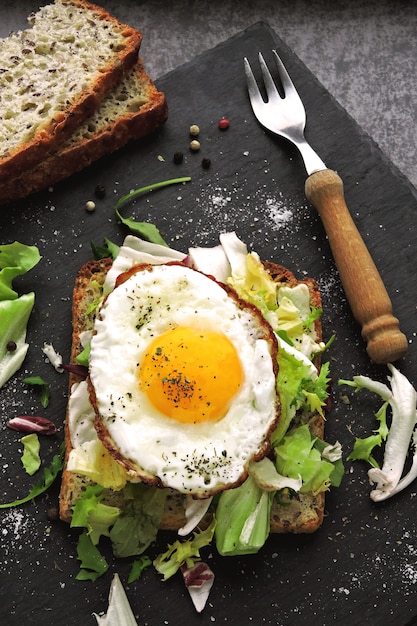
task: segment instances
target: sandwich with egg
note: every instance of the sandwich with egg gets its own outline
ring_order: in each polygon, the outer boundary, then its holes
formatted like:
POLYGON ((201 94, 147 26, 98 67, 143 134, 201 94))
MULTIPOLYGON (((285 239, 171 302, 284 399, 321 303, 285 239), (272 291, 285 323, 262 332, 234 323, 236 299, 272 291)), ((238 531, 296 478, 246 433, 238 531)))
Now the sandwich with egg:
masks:
POLYGON ((343 471, 340 447, 324 442, 324 412, 328 395, 329 366, 319 364, 324 350, 320 323, 321 301, 318 286, 314 279, 297 280, 289 270, 272 262, 265 262, 233 233, 224 233, 214 248, 191 248, 185 253, 129 235, 114 257, 86 263, 77 274, 73 295, 72 368, 66 426, 66 457, 60 496, 60 517, 78 527, 81 517, 90 538, 96 545, 101 534, 109 535, 117 557, 141 554, 155 538, 158 530, 172 530, 187 538, 198 526, 199 538, 207 532, 221 555, 254 553, 262 547, 270 533, 308 533, 317 530, 323 521, 325 490, 340 483, 343 471))

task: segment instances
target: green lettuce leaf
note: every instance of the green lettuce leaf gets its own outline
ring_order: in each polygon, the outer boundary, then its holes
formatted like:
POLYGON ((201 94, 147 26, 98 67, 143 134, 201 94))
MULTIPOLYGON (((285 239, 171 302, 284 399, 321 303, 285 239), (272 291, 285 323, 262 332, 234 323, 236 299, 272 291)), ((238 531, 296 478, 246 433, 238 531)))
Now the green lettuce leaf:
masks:
POLYGON ((94 582, 108 570, 108 566, 107 562, 98 549, 92 542, 86 530, 79 536, 77 547, 77 557, 80 562, 80 568, 81 568, 76 577, 77 580, 90 580, 94 582))
POLYGON ((152 565, 152 560, 147 556, 143 555, 133 561, 130 572, 128 578, 128 584, 132 583, 139 579, 144 569, 151 565, 152 565))
POLYGON ((116 520, 110 532, 110 537, 113 548, 113 552, 116 557, 127 557, 142 554, 156 538, 161 520, 163 516, 165 503, 168 491, 139 483, 135 484, 130 483, 124 490, 124 495, 128 502, 127 508, 116 520))
POLYGON ((334 470, 334 464, 322 458, 321 452, 315 444, 317 439, 311 435, 308 424, 296 428, 289 432, 275 448, 276 460, 276 466, 279 473, 294 479, 300 476, 303 481, 303 485, 300 490, 301 493, 311 492, 316 493, 327 490, 331 483, 331 475, 334 470))
POLYGON ((312 413, 316 412, 323 416, 323 408, 328 397, 329 373, 329 363, 324 363, 321 367, 319 374, 315 379, 311 377, 310 369, 306 364, 299 360, 295 356, 280 348, 278 355, 279 370, 277 380, 277 388, 280 394, 281 406, 281 415, 279 423, 271 438, 274 446, 278 444, 287 431, 296 412, 302 408, 312 413))
POLYGON ((270 513, 274 492, 269 492, 260 488, 250 474, 242 485, 235 489, 223 491, 219 498, 216 510, 216 522, 215 539, 218 552, 223 556, 230 556, 256 553, 264 544, 269 535, 270 525, 270 513))
POLYGON ((24 450, 21 459, 22 464, 27 474, 32 475, 36 473, 39 469, 41 465, 40 453, 40 443, 37 434, 33 433, 25 436, 20 440, 24 447, 24 450))
POLYGON ((12 287, 12 282, 16 277, 24 274, 34 267, 41 259, 37 246, 29 246, 16 241, 10 244, 0 245, 0 300, 13 300, 17 298, 18 294, 12 287))
POLYGON ((73 508, 73 513, 71 521, 71 527, 84 527, 93 545, 97 545, 101 536, 110 536, 110 528, 115 522, 121 512, 118 507, 111 506, 101 503, 105 495, 104 490, 100 485, 89 485, 84 492, 82 496, 76 503, 73 508))
POLYGON ((34 305, 35 297, 33 293, 23 295, 16 299, 0 301, 0 387, 20 368, 27 354, 28 346, 26 339, 27 324, 34 305), (11 342, 17 345, 15 350, 9 350, 8 346, 11 342))
POLYGON ((373 455, 374 448, 381 447, 386 440, 389 432, 389 429, 387 423, 387 410, 389 403, 385 402, 375 415, 379 423, 379 427, 375 430, 373 434, 365 438, 356 438, 352 451, 347 458, 349 460, 362 460, 368 462, 373 467, 379 468, 379 464, 373 455))
POLYGON ((200 560, 200 549, 211 544, 216 524, 214 517, 211 523, 206 530, 197 530, 191 539, 183 541, 176 540, 173 544, 170 544, 167 551, 159 555, 153 562, 154 567, 159 573, 163 575, 163 580, 165 581, 176 573, 180 567, 184 564, 189 568, 193 567, 196 561, 200 560))
POLYGON ((25 358, 28 348, 26 341, 26 332, 28 320, 33 308, 35 296, 33 292, 18 297, 18 293, 12 288, 12 282, 16 277, 24 274, 35 266, 41 258, 37 247, 24 245, 16 241, 10 244, 0 245, 0 387, 20 368, 25 358), (10 345, 15 345, 14 349, 10 351, 10 345))

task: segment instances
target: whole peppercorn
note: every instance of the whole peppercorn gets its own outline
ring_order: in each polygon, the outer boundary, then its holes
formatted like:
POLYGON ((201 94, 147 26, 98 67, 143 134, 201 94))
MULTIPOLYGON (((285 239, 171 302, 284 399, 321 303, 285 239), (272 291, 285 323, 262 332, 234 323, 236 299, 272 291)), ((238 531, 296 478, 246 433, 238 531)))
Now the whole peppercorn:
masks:
POLYGON ((52 506, 47 509, 47 517, 49 521, 55 521, 59 520, 59 510, 57 506, 52 506))
POLYGON ((183 153, 181 152, 175 152, 173 157, 173 161, 175 164, 179 164, 183 162, 183 153))
POLYGON ((96 186, 95 191, 95 195, 98 199, 102 199, 105 197, 106 193, 106 189, 104 185, 100 184, 96 186))
POLYGON ((90 200, 91 201, 87 201, 85 205, 85 208, 87 212, 91 212, 95 211, 96 206, 94 202, 90 200))
POLYGON ((202 160, 202 166, 204 169, 208 169, 210 168, 211 162, 210 158, 206 157, 205 156, 202 160))
POLYGON ((218 128, 221 130, 226 130, 229 128, 230 124, 229 120, 227 118, 223 118, 219 120, 218 124, 218 128))
POLYGON ((193 124, 193 125, 190 126, 189 132, 191 136, 198 136, 200 132, 200 129, 198 125, 193 124))
POLYGON ((8 341, 6 348, 8 352, 12 352, 16 351, 17 347, 17 346, 16 342, 12 341, 8 341))
POLYGON ((190 143, 190 149, 193 151, 197 151, 201 148, 200 143, 198 140, 192 140, 190 143))

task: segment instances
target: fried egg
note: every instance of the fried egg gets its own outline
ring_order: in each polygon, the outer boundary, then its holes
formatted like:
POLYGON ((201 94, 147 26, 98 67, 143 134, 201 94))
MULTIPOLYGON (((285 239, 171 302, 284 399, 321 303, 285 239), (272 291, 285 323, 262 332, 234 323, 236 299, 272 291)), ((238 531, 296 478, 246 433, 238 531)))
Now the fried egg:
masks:
POLYGON ((113 291, 106 298, 97 317, 91 343, 89 375, 90 394, 96 414, 95 425, 98 435, 115 459, 127 469, 131 477, 198 497, 207 497, 221 490, 236 486, 246 479, 249 461, 261 459, 269 449, 269 439, 278 419, 278 401, 276 392, 277 344, 275 335, 256 307, 238 299, 234 291, 210 277, 179 263, 140 266, 120 276, 113 291))

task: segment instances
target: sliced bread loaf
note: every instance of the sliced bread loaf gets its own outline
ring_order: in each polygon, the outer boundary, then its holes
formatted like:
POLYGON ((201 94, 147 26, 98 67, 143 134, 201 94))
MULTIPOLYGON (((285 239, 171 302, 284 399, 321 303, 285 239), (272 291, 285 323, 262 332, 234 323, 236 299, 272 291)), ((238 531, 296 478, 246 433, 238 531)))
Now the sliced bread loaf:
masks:
POLYGON ((30 28, 10 35, 0 43, 0 182, 21 175, 23 171, 40 161, 49 152, 55 149, 89 116, 97 109, 106 91, 120 81, 124 72, 135 64, 142 39, 141 33, 134 29, 121 23, 103 9, 83 0, 57 0, 53 3, 45 6, 29 17, 30 28))
POLYGON ((58 150, 17 178, 6 181, 0 185, 0 204, 26 196, 54 184, 87 166, 104 155, 112 152, 123 146, 131 139, 139 139, 150 133, 166 121, 168 113, 165 95, 157 89, 146 72, 140 59, 134 67, 130 70, 118 86, 108 92, 102 101, 98 110, 84 122, 58 150))

